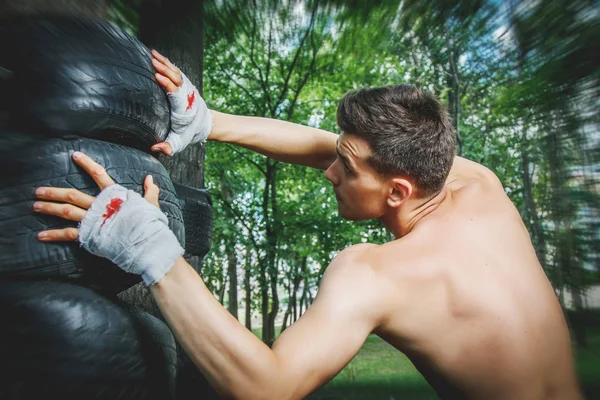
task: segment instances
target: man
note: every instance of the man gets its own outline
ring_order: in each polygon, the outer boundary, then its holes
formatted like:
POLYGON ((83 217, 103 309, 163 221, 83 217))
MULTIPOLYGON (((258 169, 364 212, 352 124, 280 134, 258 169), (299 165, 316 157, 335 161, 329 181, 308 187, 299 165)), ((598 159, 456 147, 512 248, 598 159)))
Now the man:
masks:
POLYGON ((102 167, 78 152, 74 160, 92 175, 103 191, 96 199, 71 189, 39 188, 40 199, 70 203, 36 202, 37 211, 82 221, 78 232, 75 228, 45 232, 41 240, 76 240, 92 253, 105 256, 128 271, 141 274, 181 344, 214 387, 225 397, 249 399, 301 399, 331 379, 354 357, 370 333, 375 333, 407 355, 441 397, 487 399, 581 399, 573 364, 569 332, 558 300, 538 261, 525 226, 496 176, 483 166, 455 156, 455 138, 448 116, 436 99, 411 86, 402 85, 351 92, 342 99, 337 112, 341 135, 280 121, 209 112, 190 82, 166 59, 154 51, 157 80, 168 90, 173 105, 174 131, 155 150, 170 154, 205 138, 237 144, 285 162, 326 169, 325 177, 333 183, 341 217, 354 220, 378 218, 397 238, 383 245, 361 244, 343 250, 328 266, 313 306, 268 348, 224 309, 181 256, 182 251, 157 208, 158 188, 147 177, 145 200, 115 184, 102 167))

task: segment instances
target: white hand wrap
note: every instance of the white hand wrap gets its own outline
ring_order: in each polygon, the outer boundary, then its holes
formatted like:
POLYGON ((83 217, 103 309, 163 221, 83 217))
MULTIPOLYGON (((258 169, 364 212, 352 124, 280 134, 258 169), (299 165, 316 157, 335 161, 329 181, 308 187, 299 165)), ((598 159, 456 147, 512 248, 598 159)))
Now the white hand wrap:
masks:
POLYGON ((206 141, 212 128, 212 117, 204 101, 195 87, 182 72, 183 85, 175 93, 168 93, 168 98, 171 105, 171 129, 165 141, 171 144, 174 154, 181 151, 190 144, 206 141))
POLYGON ((177 239, 168 226, 168 219, 157 207, 151 204, 140 195, 119 185, 115 184, 103 190, 92 204, 79 226, 79 241, 82 247, 93 254, 108 259, 127 272, 141 275, 146 285, 152 285, 158 282, 173 266, 177 258, 183 255, 184 251, 177 239))

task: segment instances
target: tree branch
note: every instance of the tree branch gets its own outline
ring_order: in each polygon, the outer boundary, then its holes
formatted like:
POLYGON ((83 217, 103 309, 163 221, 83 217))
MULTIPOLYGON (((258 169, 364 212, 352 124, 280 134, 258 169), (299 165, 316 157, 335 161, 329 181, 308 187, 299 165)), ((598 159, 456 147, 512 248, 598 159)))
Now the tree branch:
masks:
POLYGON ((255 97, 242 85, 235 80, 226 70, 223 65, 219 62, 218 57, 215 56, 214 60, 221 70, 224 75, 232 82, 237 86, 255 103, 257 103, 257 101, 255 97))
POLYGON ((261 165, 251 159, 246 155, 235 147, 234 146, 230 146, 231 149, 245 160, 255 166, 262 174, 266 176, 267 174, 266 172, 261 165))
POLYGON ((284 85, 276 102, 271 109, 272 116, 273 114, 274 116, 276 107, 282 102, 288 90, 291 77, 299 58, 301 52, 305 42, 308 36, 311 32, 313 28, 316 17, 316 13, 318 8, 318 1, 316 1, 313 9, 310 22, 308 27, 302 38, 300 43, 297 49, 291 64, 288 69, 288 72, 284 82, 284 85))

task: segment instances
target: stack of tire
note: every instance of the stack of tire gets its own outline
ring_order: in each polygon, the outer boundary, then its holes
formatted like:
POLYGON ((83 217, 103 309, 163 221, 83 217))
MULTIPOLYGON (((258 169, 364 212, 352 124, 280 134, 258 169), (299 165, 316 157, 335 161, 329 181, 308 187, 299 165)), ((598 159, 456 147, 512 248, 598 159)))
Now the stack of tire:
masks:
POLYGON ((34 190, 41 186, 74 188, 95 196, 99 191, 97 185, 71 158, 73 151, 84 152, 102 165, 116 182, 141 194, 144 177, 151 173, 160 189, 159 202, 172 230, 189 255, 204 256, 210 248, 212 231, 212 207, 207 191, 173 184, 165 168, 149 150, 152 145, 164 140, 169 130, 169 105, 164 91, 155 80, 149 50, 135 38, 106 22, 62 17, 14 17, 0 21, 0 275, 0 399, 38 399, 48 397, 67 399, 176 399, 177 362, 176 343, 168 327, 159 319, 116 300, 116 295, 140 282, 140 276, 126 273, 106 260, 89 254, 74 242, 42 243, 36 237, 40 231, 77 225, 65 219, 33 213, 34 190))

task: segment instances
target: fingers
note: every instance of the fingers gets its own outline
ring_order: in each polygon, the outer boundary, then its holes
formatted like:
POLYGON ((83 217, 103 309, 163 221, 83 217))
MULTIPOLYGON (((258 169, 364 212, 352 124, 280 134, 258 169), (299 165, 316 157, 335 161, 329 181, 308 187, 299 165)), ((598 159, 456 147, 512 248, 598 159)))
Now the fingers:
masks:
POLYGON ((113 185, 115 183, 102 166, 95 162, 88 156, 80 152, 73 153, 73 158, 77 164, 83 168, 90 175, 100 188, 102 190, 107 187, 113 185))
POLYGON ((155 76, 160 85, 164 87, 168 92, 173 93, 177 91, 179 87, 183 85, 183 79, 181 73, 178 68, 173 65, 170 61, 155 50, 151 50, 153 56, 152 63, 157 72, 155 76))
POLYGON ((155 152, 160 152, 166 155, 167 156, 171 156, 173 153, 173 149, 170 143, 166 142, 162 142, 154 145, 150 149, 155 152))
POLYGON ((181 86, 183 84, 183 80, 181 74, 179 70, 175 70, 175 71, 164 64, 160 62, 156 59, 152 59, 152 63, 155 68, 161 75, 165 76, 171 80, 177 87, 181 86))
POLYGON ((38 239, 45 242, 48 241, 76 241, 78 238, 78 228, 65 228, 63 229, 51 230, 40 232, 38 235, 38 239))
POLYGON ((152 50, 152 55, 159 61, 175 72, 179 72, 179 69, 174 65, 165 57, 155 50, 152 50))
POLYGON ((174 84, 170 79, 156 72, 155 77, 157 81, 166 91, 170 93, 174 93, 178 91, 179 87, 174 84))
POLYGON ((45 200, 68 203, 86 210, 91 206, 95 198, 80 191, 75 189, 43 187, 39 187, 35 193, 37 198, 45 200))
POLYGON ((159 198, 159 194, 160 190, 156 184, 154 184, 152 176, 148 175, 144 182, 144 198, 149 202, 154 205, 158 208, 160 208, 158 200, 159 198))
POLYGON ((74 206, 70 204, 60 204, 48 202, 35 202, 33 207, 35 212, 44 214, 57 216, 68 220, 80 222, 84 218, 86 211, 78 207, 74 206))

